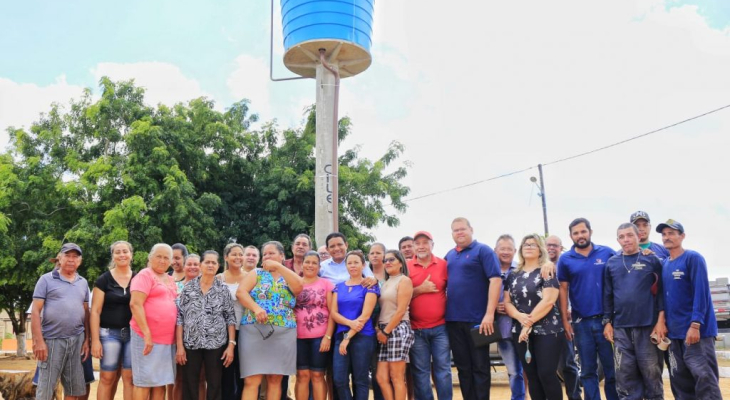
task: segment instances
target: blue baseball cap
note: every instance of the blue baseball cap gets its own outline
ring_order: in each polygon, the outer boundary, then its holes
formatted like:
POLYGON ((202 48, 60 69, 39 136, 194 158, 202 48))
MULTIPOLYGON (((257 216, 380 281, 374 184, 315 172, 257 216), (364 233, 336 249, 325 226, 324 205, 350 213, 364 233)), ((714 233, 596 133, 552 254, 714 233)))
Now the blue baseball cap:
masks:
POLYGON ((663 223, 659 224, 656 229, 657 233, 662 233, 663 229, 668 227, 669 228, 677 230, 680 234, 684 234, 684 229, 682 224, 679 222, 672 219, 670 219, 663 223))
POLYGON ((68 242, 70 243, 64 243, 60 251, 62 253, 67 253, 71 251, 77 251, 79 255, 82 255, 82 251, 80 247, 77 244, 68 242))

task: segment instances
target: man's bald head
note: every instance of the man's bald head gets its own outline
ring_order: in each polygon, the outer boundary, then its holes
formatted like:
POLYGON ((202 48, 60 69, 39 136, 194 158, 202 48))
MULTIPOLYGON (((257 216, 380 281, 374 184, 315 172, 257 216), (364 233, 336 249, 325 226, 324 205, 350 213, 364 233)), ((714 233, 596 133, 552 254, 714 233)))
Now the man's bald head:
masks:
POLYGON ((559 257, 563 249, 561 240, 558 236, 552 235, 545 240, 548 253, 550 259, 553 263, 557 263, 559 257))

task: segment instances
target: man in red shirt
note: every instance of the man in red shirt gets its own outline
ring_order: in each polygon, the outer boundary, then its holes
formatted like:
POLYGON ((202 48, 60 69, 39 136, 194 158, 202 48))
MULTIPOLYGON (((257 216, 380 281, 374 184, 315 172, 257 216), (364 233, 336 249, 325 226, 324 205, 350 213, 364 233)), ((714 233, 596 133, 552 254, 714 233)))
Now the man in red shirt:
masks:
POLYGON ((415 340, 410 353, 411 370, 415 388, 415 398, 421 400, 434 400, 430 379, 433 364, 434 383, 439 400, 452 400, 452 382, 449 341, 445 323, 447 271, 446 261, 433 255, 433 237, 429 232, 419 231, 414 235, 415 257, 407 261, 410 277, 414 285, 413 298, 410 305, 410 321, 415 334, 415 340))

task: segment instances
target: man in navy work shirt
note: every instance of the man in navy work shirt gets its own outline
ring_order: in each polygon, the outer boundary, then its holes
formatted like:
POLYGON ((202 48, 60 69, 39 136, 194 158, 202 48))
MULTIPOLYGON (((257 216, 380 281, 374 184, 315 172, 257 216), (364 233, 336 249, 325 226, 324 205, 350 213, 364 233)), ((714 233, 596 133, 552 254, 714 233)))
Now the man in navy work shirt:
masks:
POLYGON ((693 399, 721 399, 718 368, 714 341, 718 331, 710 294, 706 263, 703 257, 695 251, 683 249, 682 244, 686 234, 681 223, 671 219, 657 226, 657 232, 661 233, 664 245, 669 252, 669 256, 663 263, 664 302, 668 336, 671 341, 669 352, 669 368, 672 390, 678 400, 693 399))
POLYGON ((468 220, 462 217, 454 219, 451 225, 452 234, 456 247, 448 252, 446 256, 448 274, 446 312, 445 317, 450 344, 459 379, 463 400, 488 400, 491 381, 488 347, 475 348, 470 333, 471 329, 477 325, 481 333, 490 334, 494 332, 494 316, 502 286, 499 264, 496 254, 490 247, 473 239, 473 230, 468 220))
POLYGON ((667 258, 669 254, 665 247, 660 244, 649 241, 649 236, 651 232, 651 225, 648 213, 640 211, 631 214, 629 221, 637 227, 639 234, 639 245, 642 250, 650 249, 661 261, 667 258))
POLYGON ((598 381, 598 357, 602 364, 605 376, 604 392, 607 400, 618 400, 615 385, 614 363, 611 344, 603 336, 602 318, 603 314, 603 298, 602 293, 604 268, 608 259, 615 254, 611 248, 593 244, 591 240, 592 231, 589 220, 579 217, 569 224, 570 235, 574 244, 571 249, 560 256, 558 263, 558 279, 560 283, 560 311, 567 340, 574 340, 581 360, 581 381, 584 388, 585 400, 601 400, 598 381), (573 326, 571 326, 568 312, 568 297, 572 307, 573 326))
POLYGON ((650 339, 654 336, 659 343, 667 334, 664 317, 661 278, 662 272, 662 262, 654 254, 644 255, 640 250, 638 228, 631 223, 624 223, 618 227, 617 238, 623 252, 610 258, 605 267, 603 295, 603 309, 604 335, 608 341, 614 343, 614 354, 616 374, 616 387, 620 400, 663 399, 662 362, 662 353, 650 339))

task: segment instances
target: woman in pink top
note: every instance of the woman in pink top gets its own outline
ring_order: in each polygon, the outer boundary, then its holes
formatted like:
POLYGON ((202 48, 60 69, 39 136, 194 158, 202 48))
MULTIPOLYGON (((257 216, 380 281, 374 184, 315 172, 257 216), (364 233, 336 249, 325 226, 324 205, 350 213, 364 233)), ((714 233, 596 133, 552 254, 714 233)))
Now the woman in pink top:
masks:
POLYGON ((334 322, 330 316, 329 312, 332 296, 333 285, 329 280, 318 277, 320 262, 319 254, 315 251, 310 251, 305 254, 302 266, 303 272, 303 289, 296 299, 296 305, 294 309, 297 325, 297 372, 296 399, 309 399, 309 384, 311 379, 314 400, 325 400, 327 393, 324 377, 334 328, 334 322))
POLYGON ((166 272, 172 261, 172 247, 163 243, 158 243, 152 247, 148 257, 148 267, 139 272, 131 282, 131 299, 130 306, 132 313, 131 329, 132 361, 134 392, 133 398, 150 398, 150 400, 164 400, 165 386, 174 383, 175 373, 175 332, 177 313, 176 297, 177 293, 175 282, 166 272))

